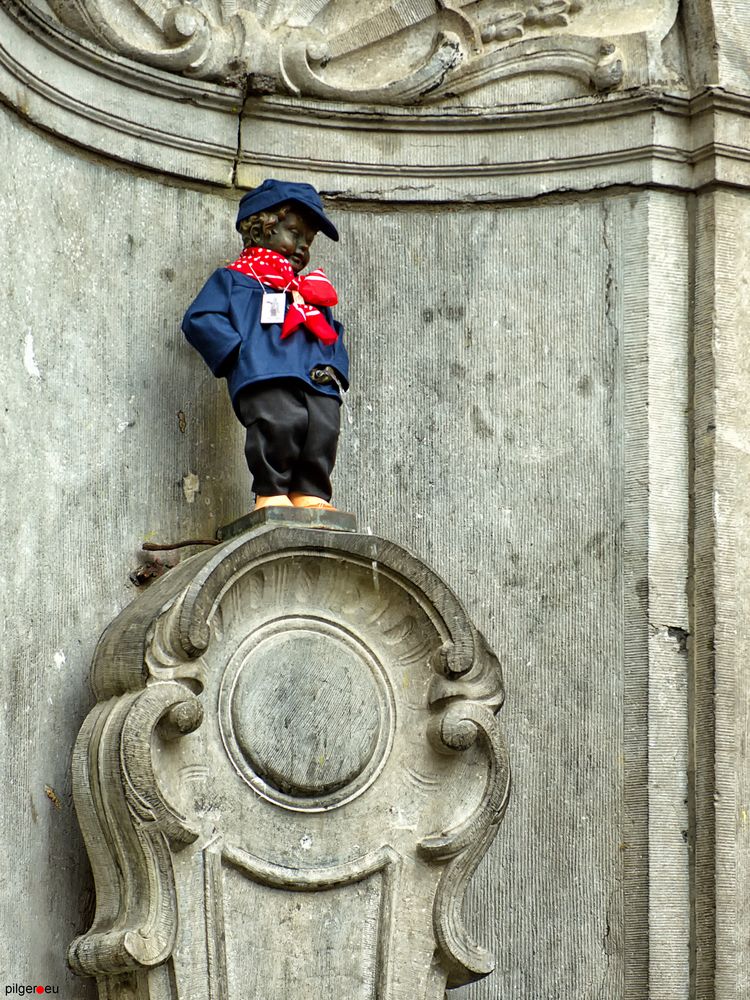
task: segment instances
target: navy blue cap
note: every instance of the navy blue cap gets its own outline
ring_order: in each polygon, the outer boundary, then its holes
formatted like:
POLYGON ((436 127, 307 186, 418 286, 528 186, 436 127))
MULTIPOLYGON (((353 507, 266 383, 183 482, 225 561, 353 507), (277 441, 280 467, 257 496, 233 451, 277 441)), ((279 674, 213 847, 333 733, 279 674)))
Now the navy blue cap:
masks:
POLYGON ((236 224, 237 230, 241 221, 261 211, 288 203, 298 204, 314 219, 320 231, 334 241, 338 241, 339 235, 335 227, 325 214, 320 196, 313 186, 305 183, 289 182, 267 179, 262 184, 246 193, 240 200, 236 224))

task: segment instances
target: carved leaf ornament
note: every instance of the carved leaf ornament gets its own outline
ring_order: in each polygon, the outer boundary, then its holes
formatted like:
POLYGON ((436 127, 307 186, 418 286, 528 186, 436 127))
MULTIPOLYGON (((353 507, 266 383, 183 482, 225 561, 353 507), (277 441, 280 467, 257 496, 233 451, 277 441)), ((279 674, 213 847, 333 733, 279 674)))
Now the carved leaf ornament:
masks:
POLYGON ((277 92, 321 99, 404 105, 434 101, 471 91, 491 82, 528 73, 554 73, 579 79, 594 91, 608 91, 623 82, 625 56, 613 39, 641 33, 660 40, 674 21, 677 0, 646 4, 639 0, 396 0, 364 4, 354 0, 182 0, 48 0, 52 9, 65 25, 101 46, 152 66, 223 83, 241 84, 249 77, 251 93, 277 92), (601 34, 605 23, 613 32, 612 39, 601 34))
POLYGON ((98 703, 83 725, 74 754, 74 795, 96 885, 97 907, 93 927, 70 946, 70 963, 81 974, 97 977, 103 997, 213 1000, 242 996, 279 1000, 345 996, 350 1000, 442 1000, 445 988, 468 983, 492 972, 493 958, 465 929, 461 912, 468 881, 495 835, 506 809, 510 784, 507 751, 495 716, 504 700, 500 666, 450 590, 426 566, 392 543, 351 532, 265 525, 187 560, 159 580, 112 623, 99 642, 92 670, 98 703))

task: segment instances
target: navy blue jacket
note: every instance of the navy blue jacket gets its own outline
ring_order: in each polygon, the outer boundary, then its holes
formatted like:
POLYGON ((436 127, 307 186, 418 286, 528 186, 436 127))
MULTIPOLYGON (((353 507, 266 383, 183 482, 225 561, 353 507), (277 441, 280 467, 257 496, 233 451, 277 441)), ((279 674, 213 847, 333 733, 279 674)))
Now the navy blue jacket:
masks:
MULTIPOLYGON (((300 379, 316 392, 339 397, 336 385, 317 385, 309 376, 313 368, 329 365, 339 374, 344 388, 348 388, 348 356, 342 339, 343 327, 333 319, 330 308, 320 309, 339 335, 335 344, 326 346, 303 326, 281 341, 281 324, 260 324, 263 290, 254 277, 226 268, 220 268, 213 273, 185 314, 182 329, 189 343, 197 349, 216 377, 226 377, 233 404, 240 390, 250 384, 280 377, 291 377, 300 379)), ((275 289, 265 286, 272 294, 275 289)))

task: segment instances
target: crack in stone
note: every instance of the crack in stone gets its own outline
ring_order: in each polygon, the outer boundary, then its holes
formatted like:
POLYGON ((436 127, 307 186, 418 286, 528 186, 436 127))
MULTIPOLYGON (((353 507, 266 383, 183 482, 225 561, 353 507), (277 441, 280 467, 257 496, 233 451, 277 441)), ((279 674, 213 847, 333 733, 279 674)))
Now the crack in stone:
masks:
POLYGON ((232 187, 238 187, 238 173, 242 150, 242 132, 245 110, 250 88, 250 78, 246 75, 242 84, 242 88, 239 100, 236 147, 232 165, 231 184, 232 187))

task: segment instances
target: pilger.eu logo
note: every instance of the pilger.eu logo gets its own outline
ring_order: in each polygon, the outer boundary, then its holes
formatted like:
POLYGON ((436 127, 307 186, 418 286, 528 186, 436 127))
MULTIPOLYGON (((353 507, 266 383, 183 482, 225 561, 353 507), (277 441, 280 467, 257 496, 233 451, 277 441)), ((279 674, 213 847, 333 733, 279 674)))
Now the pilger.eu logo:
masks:
POLYGON ((30 994, 57 994, 60 988, 56 985, 34 985, 14 983, 5 985, 5 996, 20 996, 30 994))

